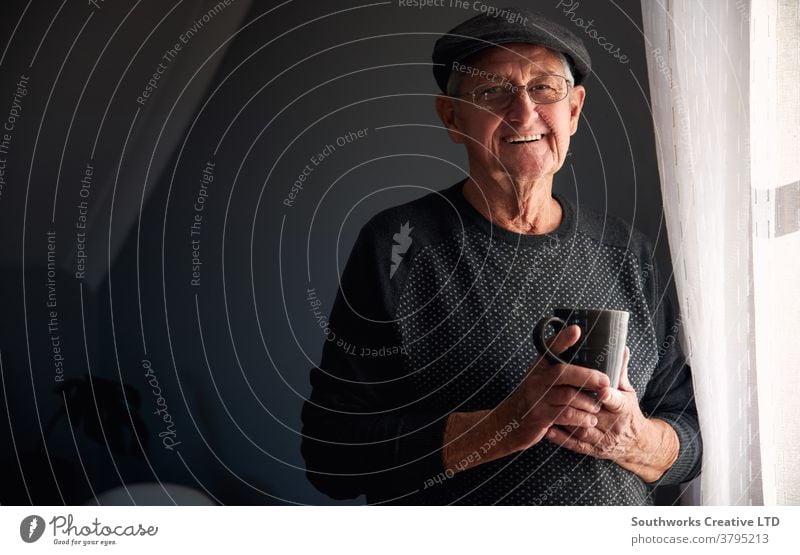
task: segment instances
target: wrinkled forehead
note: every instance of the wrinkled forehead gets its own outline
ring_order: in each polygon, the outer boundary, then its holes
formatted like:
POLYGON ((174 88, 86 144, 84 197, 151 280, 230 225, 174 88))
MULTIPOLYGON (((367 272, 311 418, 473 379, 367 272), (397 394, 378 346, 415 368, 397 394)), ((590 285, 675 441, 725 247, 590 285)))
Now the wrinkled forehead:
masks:
POLYGON ((464 63, 467 65, 508 77, 525 77, 545 73, 563 74, 564 70, 562 61, 558 53, 551 49, 541 45, 522 43, 509 43, 488 48, 479 52, 468 58, 464 63))

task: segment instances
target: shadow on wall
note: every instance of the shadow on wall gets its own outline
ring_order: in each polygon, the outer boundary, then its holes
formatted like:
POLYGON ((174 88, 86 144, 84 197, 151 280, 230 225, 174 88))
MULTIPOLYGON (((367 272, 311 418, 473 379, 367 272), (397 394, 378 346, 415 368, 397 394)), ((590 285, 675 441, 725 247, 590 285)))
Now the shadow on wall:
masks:
MULTIPOLYGON (((4 230, 0 239, 2 407, 0 504, 81 504, 125 484, 162 481, 193 488, 213 502, 229 504, 334 503, 307 483, 300 453, 300 407, 309 390, 308 369, 318 361, 324 339, 305 298, 313 287, 326 315, 331 309, 341 268, 361 225, 379 210, 446 187, 462 178, 466 160, 462 149, 449 142, 434 113, 430 52, 435 36, 470 14, 461 9, 406 10, 394 4, 353 6, 353 2, 291 3, 280 7, 238 0, 222 9, 212 0, 169 6, 157 0, 136 4, 106 3, 96 12, 91 6, 43 7, 25 12, 1 65, 0 107, 13 97, 20 74, 29 78, 3 176, 8 182, 0 197, 4 230), (305 185, 286 203, 294 182, 305 173, 305 185), (54 16, 55 23, 37 51, 41 38, 54 16)), ((624 65, 593 42, 587 42, 602 80, 591 83, 582 132, 575 136, 568 161, 556 184, 567 197, 633 221, 658 242, 662 260, 666 254, 645 77, 638 0, 580 7, 631 61, 624 65)), ((15 2, 0 25, 3 37, 10 37, 25 2, 15 2)), ((555 3, 541 8, 568 26, 571 16, 555 3)))

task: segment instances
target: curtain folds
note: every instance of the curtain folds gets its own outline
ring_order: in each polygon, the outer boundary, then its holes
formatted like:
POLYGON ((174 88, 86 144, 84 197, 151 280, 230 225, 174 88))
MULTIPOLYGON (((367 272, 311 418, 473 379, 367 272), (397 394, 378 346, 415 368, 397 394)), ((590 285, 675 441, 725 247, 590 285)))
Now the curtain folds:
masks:
POLYGON ((791 504, 800 502, 800 447, 800 424, 792 416, 800 386, 800 352, 794 349, 794 328, 800 325, 800 255, 800 95, 800 25, 797 0, 732 1, 642 0, 642 8, 651 97, 665 215, 683 324, 681 340, 692 364, 704 446, 704 457, 699 502, 718 505, 791 504))

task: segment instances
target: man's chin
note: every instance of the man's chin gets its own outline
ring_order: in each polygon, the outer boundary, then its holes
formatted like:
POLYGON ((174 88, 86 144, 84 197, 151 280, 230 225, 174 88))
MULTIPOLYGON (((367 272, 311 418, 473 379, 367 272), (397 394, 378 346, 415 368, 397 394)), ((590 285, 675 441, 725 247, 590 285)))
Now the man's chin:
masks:
POLYGON ((510 176, 516 181, 520 180, 527 181, 536 181, 548 176, 552 176, 555 171, 555 166, 554 161, 551 156, 544 156, 546 157, 531 159, 533 157, 513 157, 501 158, 502 166, 500 170, 510 176))
POLYGON ((534 184, 548 178, 552 178, 553 171, 550 167, 535 166, 515 167, 506 166, 505 172, 501 174, 503 179, 518 185, 521 184, 534 184))

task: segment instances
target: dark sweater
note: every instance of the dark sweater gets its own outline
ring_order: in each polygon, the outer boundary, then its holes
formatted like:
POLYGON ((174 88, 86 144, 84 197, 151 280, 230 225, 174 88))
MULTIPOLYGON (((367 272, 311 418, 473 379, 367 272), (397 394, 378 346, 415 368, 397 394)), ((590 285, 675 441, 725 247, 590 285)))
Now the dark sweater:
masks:
POLYGON ((678 321, 656 273, 647 239, 616 217, 604 217, 556 196, 564 211, 562 224, 550 235, 521 235, 493 226, 462 195, 462 183, 379 213, 363 227, 349 258, 331 314, 320 366, 311 370, 312 394, 303 409, 303 452, 310 481, 321 491, 339 500, 366 494, 368 503, 449 504, 650 504, 648 484, 611 461, 580 455, 544 440, 526 450, 447 477, 440 453, 448 413, 494 408, 513 391, 537 356, 530 334, 537 321, 558 306, 628 310, 631 314, 627 343, 631 351, 629 377, 645 414, 665 420, 675 428, 681 445, 678 459, 658 483, 672 484, 690 480, 700 471, 701 445, 690 371, 676 341, 678 321))

